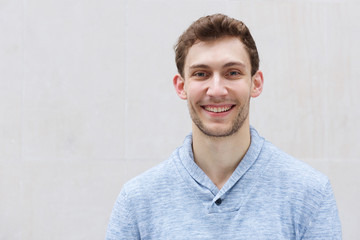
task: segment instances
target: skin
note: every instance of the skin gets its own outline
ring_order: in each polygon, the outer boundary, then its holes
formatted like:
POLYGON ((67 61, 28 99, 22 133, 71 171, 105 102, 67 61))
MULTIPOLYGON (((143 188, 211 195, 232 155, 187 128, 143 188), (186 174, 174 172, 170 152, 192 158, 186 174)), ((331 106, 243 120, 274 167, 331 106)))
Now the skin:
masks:
POLYGON ((234 37, 225 37, 213 41, 205 42, 200 41, 194 44, 189 50, 185 61, 183 77, 178 74, 172 80, 177 93, 180 98, 187 101, 192 122, 194 160, 197 164, 207 175, 220 190, 232 174, 245 154, 250 144, 249 113, 250 98, 259 96, 262 91, 263 83, 263 75, 261 71, 257 71, 252 77, 250 59, 241 40, 234 37))

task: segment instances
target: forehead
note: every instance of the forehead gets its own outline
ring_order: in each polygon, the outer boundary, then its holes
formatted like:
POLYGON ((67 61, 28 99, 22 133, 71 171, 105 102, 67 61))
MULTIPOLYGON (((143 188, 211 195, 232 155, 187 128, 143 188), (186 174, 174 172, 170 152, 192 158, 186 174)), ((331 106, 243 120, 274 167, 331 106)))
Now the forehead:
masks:
POLYGON ((210 67, 214 67, 223 66, 227 63, 232 62, 241 62, 244 66, 250 70, 250 59, 244 45, 239 38, 233 37, 225 37, 216 40, 210 41, 200 41, 194 44, 189 50, 187 56, 185 60, 185 71, 194 65, 206 65, 210 67))

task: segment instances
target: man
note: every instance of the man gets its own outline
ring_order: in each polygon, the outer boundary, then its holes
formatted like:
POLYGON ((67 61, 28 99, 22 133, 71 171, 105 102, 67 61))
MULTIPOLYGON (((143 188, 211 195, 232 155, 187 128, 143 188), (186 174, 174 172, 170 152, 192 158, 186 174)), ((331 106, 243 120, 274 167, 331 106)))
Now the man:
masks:
POLYGON ((125 184, 114 206, 107 232, 107 239, 252 239, 309 239, 341 239, 341 229, 335 201, 329 181, 325 176, 303 163, 286 154, 262 138, 249 123, 249 100, 260 95, 263 85, 263 75, 259 68, 259 59, 255 43, 248 29, 242 22, 220 14, 201 18, 192 24, 180 37, 175 48, 178 73, 173 80, 176 91, 180 98, 187 101, 192 122, 192 133, 186 137, 182 146, 175 150, 169 159, 125 184))

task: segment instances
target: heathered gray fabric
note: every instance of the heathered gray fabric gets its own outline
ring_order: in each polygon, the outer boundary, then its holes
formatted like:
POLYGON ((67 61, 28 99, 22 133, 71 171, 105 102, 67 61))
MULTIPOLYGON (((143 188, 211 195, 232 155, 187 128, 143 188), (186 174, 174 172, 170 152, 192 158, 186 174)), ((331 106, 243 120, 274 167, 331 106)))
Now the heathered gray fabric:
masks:
POLYGON ((215 239, 278 240, 282 239, 323 240, 341 239, 341 228, 335 201, 328 178, 304 163, 293 158, 278 149, 258 135, 255 129, 251 128, 251 144, 246 154, 233 174, 220 191, 207 176, 193 161, 192 145, 192 135, 187 136, 182 146, 175 150, 169 159, 125 184, 114 206, 106 236, 107 240, 118 239, 129 240, 134 239, 153 240, 172 239, 215 239), (221 197, 222 203, 217 205, 215 201, 221 197))

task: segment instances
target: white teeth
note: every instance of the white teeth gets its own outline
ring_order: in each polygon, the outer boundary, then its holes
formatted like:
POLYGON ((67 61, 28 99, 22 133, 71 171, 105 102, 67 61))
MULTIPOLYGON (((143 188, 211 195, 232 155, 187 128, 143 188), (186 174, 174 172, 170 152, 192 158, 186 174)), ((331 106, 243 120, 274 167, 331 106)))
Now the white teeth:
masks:
POLYGON ((225 112, 231 109, 231 107, 205 107, 206 110, 212 112, 218 113, 223 112, 225 112))

